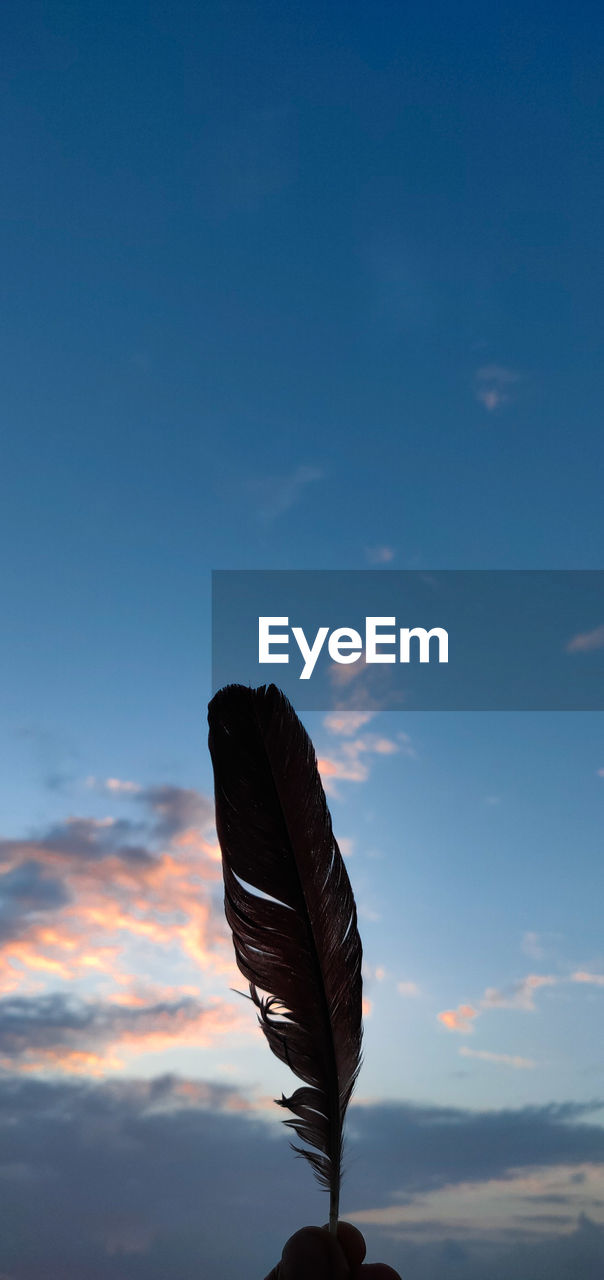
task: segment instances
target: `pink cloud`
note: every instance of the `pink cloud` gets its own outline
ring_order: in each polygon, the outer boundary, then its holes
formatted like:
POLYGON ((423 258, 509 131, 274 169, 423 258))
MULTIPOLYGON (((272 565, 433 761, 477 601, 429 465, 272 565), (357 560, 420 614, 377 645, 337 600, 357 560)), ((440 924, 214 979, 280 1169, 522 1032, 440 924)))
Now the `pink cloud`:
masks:
POLYGON ((461 1004, 457 1009, 446 1010, 438 1014, 438 1019, 447 1029, 458 1033, 465 1034, 472 1033, 474 1030, 472 1023, 479 1015, 479 1011, 469 1004, 461 1004))
POLYGON ((238 1009, 216 997, 202 1003, 195 995, 173 991, 168 994, 148 995, 146 1000, 135 996, 109 1000, 87 999, 55 993, 30 997, 8 997, 0 1002, 0 1066, 19 1072, 60 1071, 72 1074, 103 1074, 106 1070, 118 1070, 139 1053, 156 1053, 179 1046, 207 1047, 221 1037, 234 1031, 250 1033, 254 1028, 238 1009))
MULTIPOLYGON (((132 843, 132 834, 140 828, 108 817, 103 819, 73 818, 37 839, 0 841, 0 876, 21 878, 13 917, 5 925, 0 946, 0 991, 8 992, 35 982, 72 982, 104 976, 119 984, 127 980, 142 946, 165 950, 173 964, 224 976, 234 973, 234 964, 222 907, 220 856, 213 827, 211 804, 197 793, 162 787, 149 790, 145 805, 152 822, 149 844, 132 843)), ((139 793, 132 800, 141 804, 139 793)))
POLYGON ((577 971, 572 974, 571 980, 576 983, 586 984, 604 987, 604 974, 593 973, 586 971, 577 971))

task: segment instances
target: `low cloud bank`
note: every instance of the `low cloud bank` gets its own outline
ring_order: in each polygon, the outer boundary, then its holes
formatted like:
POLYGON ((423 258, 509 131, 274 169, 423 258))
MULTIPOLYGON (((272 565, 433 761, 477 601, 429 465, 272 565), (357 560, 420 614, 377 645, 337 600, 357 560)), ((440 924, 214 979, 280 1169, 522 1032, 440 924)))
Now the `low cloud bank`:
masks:
MULTIPOLYGON (((8 1074, 0 1077, 0 1274, 19 1280, 133 1280, 262 1279, 289 1234, 303 1223, 325 1219, 325 1201, 304 1164, 291 1156, 282 1127, 266 1121, 245 1092, 216 1083, 167 1076, 151 1080, 115 1080, 101 1084, 74 1081, 54 1082, 8 1074)), ((543 1275, 550 1280, 600 1280, 604 1267, 603 1201, 593 1191, 604 1178, 604 1130, 598 1122, 598 1107, 571 1104, 488 1113, 394 1104, 353 1106, 351 1113, 343 1212, 357 1217, 368 1238, 371 1256, 396 1264, 406 1280, 485 1280, 522 1280, 543 1275), (509 1191, 509 1216, 491 1233, 476 1210, 474 1223, 460 1208, 457 1224, 450 1214, 451 1189, 471 1206, 472 1194, 488 1198, 490 1186, 509 1191), (426 1217, 426 1204, 437 1207, 432 1217, 426 1217)))

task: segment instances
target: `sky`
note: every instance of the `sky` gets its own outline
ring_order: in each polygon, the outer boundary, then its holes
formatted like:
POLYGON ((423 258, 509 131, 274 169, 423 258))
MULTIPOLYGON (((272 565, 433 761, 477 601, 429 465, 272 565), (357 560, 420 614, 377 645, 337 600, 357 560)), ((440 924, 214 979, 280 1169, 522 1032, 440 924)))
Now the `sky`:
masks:
MULTIPOLYGON (((326 1218, 325 1199, 302 1162, 293 1161, 273 1098, 289 1087, 243 999, 224 917, 205 728, 210 685, 211 569, 600 569, 602 562, 602 376, 602 10, 596 5, 321 3, 42 0, 3 4, 2 383, 0 717, 0 1280, 261 1279, 294 1229, 326 1218)), ((604 736, 600 713, 394 713, 305 714, 358 904, 365 959, 365 1061, 350 1116, 342 1212, 365 1232, 371 1256, 395 1265, 405 1280, 597 1280, 604 1266, 604 940, 601 921, 604 736)))

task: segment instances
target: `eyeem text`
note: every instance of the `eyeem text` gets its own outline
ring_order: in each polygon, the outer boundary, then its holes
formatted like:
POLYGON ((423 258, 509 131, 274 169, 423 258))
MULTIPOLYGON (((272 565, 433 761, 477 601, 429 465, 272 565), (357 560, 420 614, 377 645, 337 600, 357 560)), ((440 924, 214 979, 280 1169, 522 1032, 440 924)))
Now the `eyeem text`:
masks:
POLYGON ((327 651, 332 661, 341 664, 351 664, 362 658, 369 664, 385 664, 418 662, 429 663, 436 653, 439 663, 448 663, 448 632, 444 628, 396 627, 396 618, 392 616, 371 616, 365 618, 364 638, 357 629, 343 626, 331 630, 326 626, 319 626, 314 636, 307 636, 301 626, 289 626, 289 618, 285 616, 260 616, 258 620, 258 660, 260 664, 289 663, 290 631, 303 662, 299 678, 309 680, 327 641, 327 651))

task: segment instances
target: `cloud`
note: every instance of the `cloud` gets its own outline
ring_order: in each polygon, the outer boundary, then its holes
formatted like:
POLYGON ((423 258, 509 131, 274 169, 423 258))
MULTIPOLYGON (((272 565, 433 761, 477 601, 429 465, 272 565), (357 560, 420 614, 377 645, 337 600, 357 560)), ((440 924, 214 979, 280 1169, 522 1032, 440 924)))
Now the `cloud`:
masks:
MULTIPOLYGON (((372 756, 389 755, 401 752, 412 757, 414 753, 407 736, 402 734, 395 740, 384 735, 366 734, 360 737, 342 743, 337 751, 326 754, 319 752, 318 765, 325 790, 336 795, 333 785, 336 781, 363 782, 367 780, 370 770, 369 761, 372 756)), ((338 717, 344 714, 338 712, 338 717)))
POLYGON ((301 498, 308 487, 324 479, 324 472, 316 466, 299 465, 292 471, 285 474, 253 478, 247 482, 247 487, 256 502, 258 517, 263 524, 269 525, 293 507, 301 498))
POLYGON ((385 969, 382 965, 373 966, 364 958, 363 965, 363 981, 365 985, 375 982, 382 982, 386 979, 387 973, 385 969))
POLYGON ((216 1001, 204 1005, 197 998, 184 994, 149 1001, 135 995, 122 997, 120 1001, 84 1000, 75 996, 55 993, 32 997, 8 997, 0 1000, 0 1066, 17 1066, 26 1071, 55 1070, 98 1075, 105 1067, 114 1068, 124 1065, 120 1055, 125 1051, 155 1052, 181 1044, 205 1046, 226 1032, 231 1032, 240 1025, 237 1012, 232 1006, 216 1001))
POLYGON ((78 752, 74 744, 64 732, 57 732, 39 724, 31 723, 16 727, 15 736, 25 744, 32 755, 36 769, 44 786, 52 792, 59 793, 75 781, 77 774, 78 752))
POLYGON ((330 713, 325 717, 323 722, 325 727, 330 733, 347 737, 353 736, 361 728, 374 718, 374 712, 368 711, 339 710, 330 713))
POLYGON ((576 983, 588 984, 597 986, 604 987, 604 974, 601 974, 578 970, 574 972, 571 977, 571 980, 576 983))
POLYGON ((531 1069, 535 1068, 537 1064, 534 1060, 504 1053, 497 1053, 484 1050, 475 1050, 463 1045, 459 1050, 461 1056, 472 1058, 491 1063, 508 1066, 517 1069, 531 1069))
POLYGON ((108 792, 115 793, 134 794, 138 793, 141 789, 140 785, 132 781, 122 780, 115 778, 109 778, 105 780, 104 786, 108 792))
POLYGON ((458 1033, 465 1034, 474 1032, 473 1022, 479 1015, 479 1010, 468 1004, 462 1004, 456 1009, 445 1010, 437 1015, 438 1019, 447 1029, 458 1033))
POLYGON ((29 922, 38 920, 44 913, 55 911, 70 901, 70 894, 61 879, 48 872, 41 863, 32 858, 28 858, 0 875, 0 943, 6 939, 18 937, 29 922))
POLYGON ((20 859, 24 852, 30 851, 28 856, 42 858, 53 851, 76 861, 96 861, 113 856, 119 850, 120 859, 133 863, 149 861, 152 855, 147 847, 133 837, 140 835, 140 826, 125 819, 117 820, 109 816, 101 819, 75 816, 54 825, 40 836, 16 840, 0 840, 0 866, 10 863, 15 858, 20 859))
POLYGON ((534 1011, 535 1007, 534 998, 535 992, 542 988, 557 985, 559 979, 553 975, 530 974, 504 988, 487 988, 481 1002, 483 1009, 501 1008, 534 1011))
POLYGON ((172 785, 164 784, 150 787, 140 792, 139 798, 150 810, 155 820, 155 834, 161 838, 170 837, 193 828, 207 828, 212 826, 214 819, 214 806, 211 800, 195 790, 182 788, 172 785))
POLYGON ((447 1010, 437 1015, 439 1020, 450 1030, 465 1034, 474 1030, 473 1022, 486 1010, 499 1009, 507 1009, 527 1011, 535 1011, 534 994, 541 988, 557 985, 561 979, 551 975, 530 974, 504 988, 487 988, 477 1008, 468 1004, 460 1005, 457 1010, 447 1010))
POLYGON ((368 562, 375 565, 391 563, 394 560, 396 553, 393 547, 386 545, 378 545, 366 548, 365 555, 368 562))
MULTIPOLYGON (((457 1010, 447 1010, 437 1015, 439 1020, 450 1030, 465 1033, 475 1030, 472 1023, 486 1011, 498 1009, 527 1012, 534 1012, 536 1008, 535 995, 540 990, 553 987, 568 982, 588 984, 604 987, 604 974, 579 970, 565 978, 551 974, 538 974, 532 973, 502 988, 488 987, 477 1007, 468 1005, 460 1005, 457 1010)), ((524 936, 523 949, 535 952, 540 950, 536 934, 529 933, 524 936)))
POLYGON ((499 365, 493 364, 478 369, 475 375, 475 394, 476 398, 488 412, 494 412, 510 401, 512 387, 520 381, 520 374, 510 369, 499 365))
POLYGON ((213 1083, 166 1076, 152 1080, 113 1081, 102 1086, 59 1084, 0 1077, 0 1127, 2 1131, 0 1226, 3 1267, 18 1280, 57 1280, 77 1275, 78 1280, 118 1280, 127 1272, 142 1280, 185 1279, 200 1272, 230 1280, 242 1274, 264 1275, 280 1253, 285 1236, 296 1229, 300 1204, 311 1209, 319 1199, 308 1171, 290 1157, 287 1141, 275 1142, 270 1127, 256 1118, 250 1101, 241 1091, 213 1083), (278 1185, 285 1182, 298 1201, 288 1209, 278 1185), (276 1203, 283 1219, 273 1223, 270 1206, 276 1203))
MULTIPOLYGON (((285 1239, 304 1222, 324 1221, 325 1201, 304 1161, 292 1160, 283 1128, 263 1118, 248 1092, 209 1081, 170 1076, 104 1082, 49 1081, 0 1075, 0 1128, 2 1132, 0 1219, 3 1270, 18 1280, 68 1280, 120 1280, 126 1273, 139 1280, 187 1280, 200 1272, 226 1280, 265 1275, 278 1259, 285 1239)), ((599 1280, 604 1266, 603 1228, 585 1215, 602 1215, 593 1201, 601 1194, 604 1177, 604 1130, 596 1119, 596 1106, 570 1103, 503 1111, 468 1111, 452 1108, 393 1103, 355 1105, 350 1114, 347 1175, 343 1190, 343 1215, 358 1221, 367 1237, 370 1257, 388 1261, 409 1280, 428 1280, 449 1274, 463 1280, 523 1280, 539 1274, 551 1280, 599 1280), (529 1221, 548 1212, 550 1223, 529 1221)))
POLYGON ((575 634, 566 645, 566 651, 570 653, 581 652, 589 652, 604 648, 604 624, 588 632, 575 634))
POLYGON ((544 949, 540 941, 540 935, 533 931, 526 931, 523 935, 521 946, 522 951, 527 955, 533 959, 539 960, 543 958, 544 953, 544 949))
POLYGON ((25 840, 0 840, 0 991, 9 992, 29 980, 70 982, 104 976, 121 986, 128 982, 132 965, 145 968, 163 952, 175 970, 185 970, 193 981, 200 969, 228 975, 235 971, 231 947, 223 917, 220 863, 211 802, 200 793, 162 784, 131 795, 137 819, 73 817, 25 840))
POLYGON ((139 793, 142 789, 140 785, 134 781, 122 780, 118 778, 112 777, 101 780, 90 774, 85 781, 86 786, 91 789, 100 790, 113 794, 123 794, 130 795, 139 793))
POLYGON ((393 674, 391 665, 375 665, 367 662, 364 652, 353 664, 328 663, 327 673, 332 689, 331 701, 338 710, 362 711, 374 714, 382 710, 403 709, 405 698, 404 691, 397 690, 393 683, 393 674))
POLYGON ((420 996, 420 989, 417 983, 410 981, 399 981, 397 984, 397 990, 402 997, 414 998, 420 996))
POLYGON ((437 1188, 507 1177, 515 1170, 562 1165, 569 1167, 604 1163, 604 1130, 597 1121, 587 1122, 604 1107, 601 1099, 586 1104, 564 1103, 510 1110, 470 1111, 454 1108, 396 1103, 354 1106, 350 1117, 351 1137, 363 1162, 349 1207, 357 1209, 359 1200, 366 1204, 397 1203, 401 1198, 437 1188))

